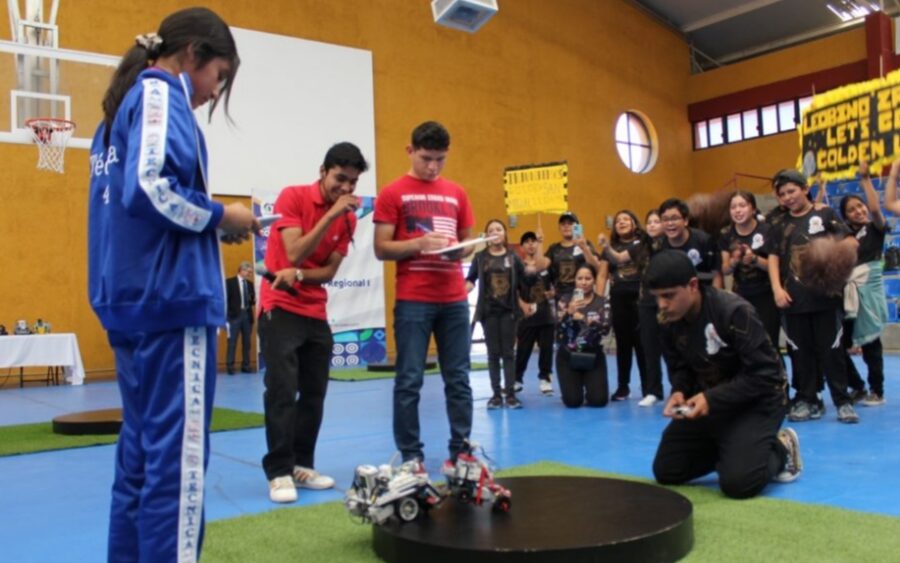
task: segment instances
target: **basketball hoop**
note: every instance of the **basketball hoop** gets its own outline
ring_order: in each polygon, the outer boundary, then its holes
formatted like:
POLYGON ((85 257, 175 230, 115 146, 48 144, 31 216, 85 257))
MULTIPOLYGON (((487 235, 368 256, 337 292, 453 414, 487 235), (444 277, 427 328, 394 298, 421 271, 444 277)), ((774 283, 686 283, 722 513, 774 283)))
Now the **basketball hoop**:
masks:
POLYGON ((26 120, 25 124, 32 132, 32 137, 39 150, 38 169, 48 170, 63 173, 64 169, 64 154, 67 144, 75 129, 76 124, 72 121, 55 118, 34 118, 26 120))

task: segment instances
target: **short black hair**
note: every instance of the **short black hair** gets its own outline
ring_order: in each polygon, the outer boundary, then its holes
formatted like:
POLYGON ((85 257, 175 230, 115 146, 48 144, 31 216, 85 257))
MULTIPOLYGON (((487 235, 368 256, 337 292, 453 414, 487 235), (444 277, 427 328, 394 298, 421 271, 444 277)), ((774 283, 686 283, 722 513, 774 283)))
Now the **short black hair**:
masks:
POLYGON ((677 209, 681 215, 683 219, 689 219, 690 215, 689 208, 683 199, 676 198, 669 198, 659 205, 658 212, 661 219, 664 213, 670 209, 677 209))
POLYGON ((679 250, 668 249, 657 253, 650 261, 644 275, 644 280, 648 288, 652 290, 665 289, 675 287, 687 286, 692 278, 698 277, 697 271, 687 254, 679 250))
POLYGON ((531 231, 527 231, 521 236, 520 241, 520 245, 524 244, 529 241, 533 240, 537 241, 537 236, 535 232, 531 231))
POLYGON ((449 149, 450 143, 450 135, 446 128, 440 123, 433 121, 427 121, 417 126, 413 131, 411 137, 411 144, 414 149, 437 150, 441 151, 449 149))
POLYGON ((368 164, 357 146, 349 142, 341 142, 332 146, 328 151, 325 156, 322 166, 326 172, 336 167, 349 167, 357 170, 361 173, 368 171, 368 164))

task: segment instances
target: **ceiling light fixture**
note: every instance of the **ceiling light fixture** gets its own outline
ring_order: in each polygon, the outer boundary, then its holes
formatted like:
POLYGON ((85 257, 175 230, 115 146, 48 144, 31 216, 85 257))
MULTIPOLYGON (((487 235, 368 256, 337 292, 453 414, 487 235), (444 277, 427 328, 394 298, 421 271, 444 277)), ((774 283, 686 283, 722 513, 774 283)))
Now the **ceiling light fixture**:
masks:
POLYGON ((834 0, 831 2, 826 3, 826 7, 839 18, 842 22, 846 22, 857 19, 863 18, 874 12, 880 11, 879 3, 869 0, 834 0))

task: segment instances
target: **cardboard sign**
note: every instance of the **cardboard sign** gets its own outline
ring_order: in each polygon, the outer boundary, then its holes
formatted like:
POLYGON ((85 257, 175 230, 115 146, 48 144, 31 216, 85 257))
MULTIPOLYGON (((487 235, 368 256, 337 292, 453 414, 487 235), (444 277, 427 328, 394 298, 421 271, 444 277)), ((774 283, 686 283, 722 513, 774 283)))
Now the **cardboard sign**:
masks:
POLYGON ((566 162, 551 163, 511 167, 504 169, 504 182, 506 210, 508 215, 521 215, 545 212, 550 213, 562 213, 568 210, 567 198, 568 180, 568 168, 566 162))

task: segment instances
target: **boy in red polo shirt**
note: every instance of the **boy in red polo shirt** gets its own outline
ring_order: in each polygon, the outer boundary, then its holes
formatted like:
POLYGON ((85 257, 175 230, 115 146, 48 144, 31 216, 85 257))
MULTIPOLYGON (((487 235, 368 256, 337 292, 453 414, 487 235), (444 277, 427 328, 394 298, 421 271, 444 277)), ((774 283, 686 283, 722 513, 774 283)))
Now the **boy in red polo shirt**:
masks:
POLYGON ((283 216, 272 227, 265 257, 266 269, 274 274, 274 279, 261 285, 261 316, 259 326, 263 355, 266 365, 264 403, 268 452, 263 459, 263 468, 269 481, 270 499, 274 502, 293 502, 297 500, 296 488, 323 489, 334 487, 334 479, 314 471, 314 451, 322 419, 333 341, 326 313, 327 291, 321 286, 333 279, 352 239, 357 220, 354 212, 360 202, 353 194, 360 174, 367 170, 368 166, 360 150, 353 144, 345 142, 334 145, 327 153, 320 169, 320 179, 311 185, 285 187, 276 201, 274 212, 283 216))

